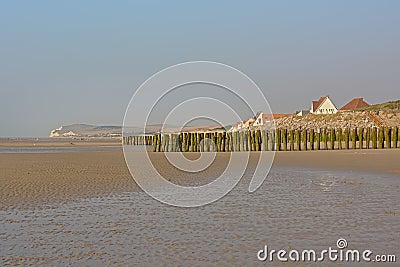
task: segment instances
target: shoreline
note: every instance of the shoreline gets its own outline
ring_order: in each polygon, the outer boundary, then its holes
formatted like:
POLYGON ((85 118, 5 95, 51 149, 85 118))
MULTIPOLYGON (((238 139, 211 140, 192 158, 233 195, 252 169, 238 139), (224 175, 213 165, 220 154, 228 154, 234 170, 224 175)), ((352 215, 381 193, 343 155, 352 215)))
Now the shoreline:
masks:
POLYGON ((92 138, 0 138, 0 147, 63 147, 86 146, 121 146, 121 138, 94 137, 92 138))

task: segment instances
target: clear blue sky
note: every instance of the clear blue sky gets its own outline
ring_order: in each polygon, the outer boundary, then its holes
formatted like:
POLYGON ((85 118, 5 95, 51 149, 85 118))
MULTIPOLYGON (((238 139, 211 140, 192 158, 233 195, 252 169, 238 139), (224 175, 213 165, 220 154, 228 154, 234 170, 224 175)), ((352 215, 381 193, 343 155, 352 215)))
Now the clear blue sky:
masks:
POLYGON ((50 130, 61 125, 76 123, 103 124, 121 124, 126 106, 135 89, 151 75, 165 67, 182 62, 196 60, 209 60, 229 64, 248 74, 264 91, 275 113, 291 113, 298 109, 309 107, 310 101, 328 93, 339 107, 352 98, 362 96, 371 104, 400 98, 400 1, 314 1, 200 1, 193 3, 180 1, 0 1, 0 136, 47 136, 50 130))

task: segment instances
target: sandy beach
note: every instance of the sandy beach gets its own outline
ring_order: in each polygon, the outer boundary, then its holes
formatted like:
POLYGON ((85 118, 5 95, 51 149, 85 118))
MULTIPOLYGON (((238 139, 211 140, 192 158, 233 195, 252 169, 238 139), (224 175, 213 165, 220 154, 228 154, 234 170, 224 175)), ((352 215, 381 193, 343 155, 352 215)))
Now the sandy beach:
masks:
MULTIPOLYGON (((289 248, 322 250, 334 245, 338 237, 347 238, 352 249, 371 249, 377 253, 397 253, 399 234, 398 212, 399 168, 397 163, 400 155, 400 150, 281 152, 277 153, 271 172, 260 188, 254 193, 248 193, 248 185, 257 162, 258 152, 251 153, 250 161, 241 182, 226 196, 212 204, 197 208, 184 208, 168 206, 153 199, 141 191, 132 178, 126 166, 121 147, 106 151, 103 146, 91 151, 59 152, 55 146, 53 153, 0 153, 0 213, 2 220, 0 227, 1 248, 0 253, 0 264, 16 266, 69 266, 73 265, 120 266, 144 265, 149 266, 203 265, 254 266, 258 264, 256 253, 267 244, 274 249, 289 248)), ((229 159, 229 153, 218 153, 214 163, 211 167, 198 173, 186 174, 170 165, 162 153, 150 153, 150 158, 163 176, 175 183, 183 185, 208 183, 217 177, 224 169, 229 159)), ((187 158, 196 159, 200 154, 188 153, 187 158)), ((298 266, 294 262, 288 266, 298 266)))
MULTIPOLYGON (((90 151, 63 153, 26 153, 0 154, 0 167, 1 171, 0 180, 0 209, 7 209, 15 207, 31 208, 41 204, 63 203, 79 198, 86 198, 110 195, 121 192, 133 192, 141 190, 132 179, 125 163, 122 150, 109 151, 90 151)), ((343 151, 276 152, 272 170, 282 167, 322 170, 327 170, 389 175, 400 177, 400 168, 398 161, 400 154, 400 150, 350 150, 343 151)), ((170 165, 165 158, 162 153, 150 153, 152 159, 159 172, 176 184, 208 183, 223 171, 229 159, 229 153, 218 153, 214 164, 204 172, 187 174, 170 165)), ((257 162, 257 153, 253 152, 251 156, 247 172, 251 172, 257 162)), ((187 157, 195 159, 199 155, 195 153, 188 153, 187 157)))

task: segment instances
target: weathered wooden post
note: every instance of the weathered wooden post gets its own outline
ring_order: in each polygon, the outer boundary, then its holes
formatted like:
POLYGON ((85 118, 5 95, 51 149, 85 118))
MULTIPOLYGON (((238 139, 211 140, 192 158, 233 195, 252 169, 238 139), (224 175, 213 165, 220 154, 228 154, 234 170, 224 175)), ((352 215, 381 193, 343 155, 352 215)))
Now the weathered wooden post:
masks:
POLYGON ((275 137, 276 144, 275 145, 275 149, 276 151, 280 151, 281 149, 281 130, 277 128, 276 130, 275 137))
POLYGON ((221 152, 221 150, 222 136, 220 132, 218 132, 216 137, 217 143, 217 152, 221 152))
POLYGON ((245 136, 245 151, 249 151, 251 150, 251 146, 250 141, 251 143, 250 136, 250 131, 248 130, 244 132, 245 136))
POLYGON ((347 149, 348 150, 350 146, 349 144, 350 140, 350 130, 349 128, 345 128, 344 136, 345 144, 345 149, 347 149))
POLYGON ((241 131, 240 134, 240 151, 246 151, 247 143, 246 135, 246 131, 241 131))
POLYGON ((397 146, 398 140, 398 135, 399 131, 397 126, 396 126, 392 129, 393 133, 393 148, 398 148, 398 144, 397 146))
POLYGON ((229 152, 229 134, 228 132, 224 132, 223 136, 224 144, 224 152, 229 152))
POLYGON ((356 143, 357 137, 356 132, 356 128, 353 128, 351 131, 351 135, 352 149, 356 149, 356 143))
POLYGON ((374 127, 371 129, 372 133, 372 138, 371 136, 372 142, 372 147, 373 149, 377 149, 377 129, 378 128, 374 127))
POLYGON ((242 151, 249 151, 249 141, 250 143, 248 136, 249 138, 248 131, 244 131, 243 134, 244 146, 244 150, 242 151))
POLYGON ((379 128, 378 137, 378 148, 381 149, 384 147, 384 128, 382 127, 379 128))
POLYGON ((176 134, 175 135, 176 141, 175 148, 175 152, 177 152, 181 151, 180 144, 180 134, 178 133, 176 134))
POLYGON ((221 146, 220 150, 221 152, 225 152, 225 141, 226 135, 225 137, 225 132, 222 132, 221 135, 221 146))
POLYGON ((371 129, 369 126, 368 128, 366 128, 365 138, 366 144, 365 148, 368 149, 370 148, 370 141, 371 135, 370 137, 371 129))
POLYGON ((290 146, 290 150, 293 151, 294 151, 295 142, 294 141, 294 130, 292 129, 290 130, 289 130, 290 146))
POLYGON ((261 130, 261 141, 262 151, 266 151, 267 150, 266 143, 266 137, 265 130, 261 130))
POLYGON ((338 142, 338 149, 341 150, 342 150, 342 128, 338 128, 336 132, 336 138, 338 142))
POLYGON ((170 133, 172 134, 169 134, 169 152, 173 152, 174 150, 174 134, 170 133))
POLYGON ((159 134, 161 133, 157 134, 157 152, 161 152, 162 148, 161 138, 161 134, 159 134))
POLYGON ((301 139, 300 130, 295 130, 296 140, 296 149, 297 151, 301 151, 301 139))
POLYGON ((169 142, 170 137, 169 134, 165 134, 165 152, 169 152, 169 144, 170 140, 169 142))
POLYGON ((214 147, 212 143, 213 143, 213 133, 209 132, 211 133, 208 133, 208 137, 207 148, 208 152, 213 152, 213 147, 214 147))
POLYGON ((327 128, 324 128, 322 132, 322 139, 324 146, 324 150, 327 150, 328 148, 328 139, 327 132, 327 128))
POLYGON ((256 151, 261 151, 261 132, 260 130, 256 130, 255 132, 256 146, 256 151))
POLYGON ((304 150, 308 150, 309 149, 308 144, 308 131, 309 130, 305 129, 303 131, 303 144, 304 150))
POLYGON ((153 152, 157 152, 157 134, 154 134, 153 137, 153 141, 154 139, 153 144, 153 152))
POLYGON ((315 136, 314 129, 310 129, 310 134, 309 132, 310 138, 310 150, 314 150, 314 146, 315 136))
POLYGON ((287 129, 282 129, 282 134, 283 150, 286 151, 287 151, 287 129))
POLYGON ((236 150, 234 151, 240 151, 241 146, 240 143, 241 138, 240 134, 241 135, 239 131, 237 132, 236 133, 236 139, 235 137, 236 141, 235 139, 236 144, 235 148, 236 150))
POLYGON ((391 148, 391 129, 389 127, 385 127, 384 129, 385 133, 385 148, 391 148))
POLYGON ((243 139, 242 136, 242 132, 240 131, 238 132, 237 133, 237 151, 243 151, 243 142, 242 144, 243 139))
POLYGON ((228 137, 229 137, 228 148, 229 149, 228 152, 232 152, 233 150, 233 133, 231 132, 229 132, 228 137))
POLYGON ((209 146, 210 140, 209 142, 210 137, 210 133, 205 133, 204 136, 204 151, 206 152, 210 152, 210 144, 209 146))
POLYGON ((275 145, 276 139, 275 141, 276 135, 276 130, 271 130, 269 133, 270 145, 270 149, 271 151, 275 151, 276 149, 275 145))
POLYGON ((247 130, 247 148, 248 150, 246 151, 253 151, 253 132, 249 130, 248 132, 247 130))
POLYGON ((231 141, 231 151, 235 152, 236 151, 238 150, 236 149, 237 143, 237 131, 233 132, 230 133, 232 138, 231 141))
POLYGON ((175 134, 171 133, 170 136, 170 145, 169 150, 170 152, 174 152, 175 150, 175 134))
POLYGON ((187 144, 186 145, 187 140, 186 142, 187 138, 187 133, 182 133, 182 152, 186 152, 187 144))
POLYGON ((332 128, 330 130, 330 149, 333 150, 335 149, 335 130, 336 129, 332 128))
POLYGON ((364 145, 363 147, 364 137, 364 129, 365 128, 361 127, 359 128, 358 129, 358 133, 359 145, 359 149, 363 149, 364 145))
POLYGON ((180 137, 178 132, 177 134, 174 134, 174 152, 178 152, 179 150, 179 141, 180 137))

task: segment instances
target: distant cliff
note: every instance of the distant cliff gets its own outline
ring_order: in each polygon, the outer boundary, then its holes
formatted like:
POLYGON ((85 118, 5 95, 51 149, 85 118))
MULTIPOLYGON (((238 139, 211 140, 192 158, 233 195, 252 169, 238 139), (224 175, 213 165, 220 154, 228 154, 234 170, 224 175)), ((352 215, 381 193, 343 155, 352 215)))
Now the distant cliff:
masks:
MULTIPOLYGON (((73 125, 62 126, 58 128, 51 131, 49 137, 118 137, 122 136, 122 126, 103 126, 83 124, 71 124, 73 125)), ((161 131, 166 132, 177 132, 181 130, 181 128, 173 125, 163 125, 157 124, 155 125, 147 125, 145 132, 150 134, 161 131)), ((222 128, 217 125, 207 125, 205 126, 188 126, 183 128, 184 131, 197 131, 214 130, 222 128)), ((137 134, 141 134, 144 132, 143 127, 125 127, 124 129, 126 134, 131 135, 137 134)))
POLYGON ((121 136, 122 130, 122 126, 102 126, 83 124, 71 124, 73 125, 62 126, 58 128, 51 131, 49 136, 52 137, 114 137, 121 136))

